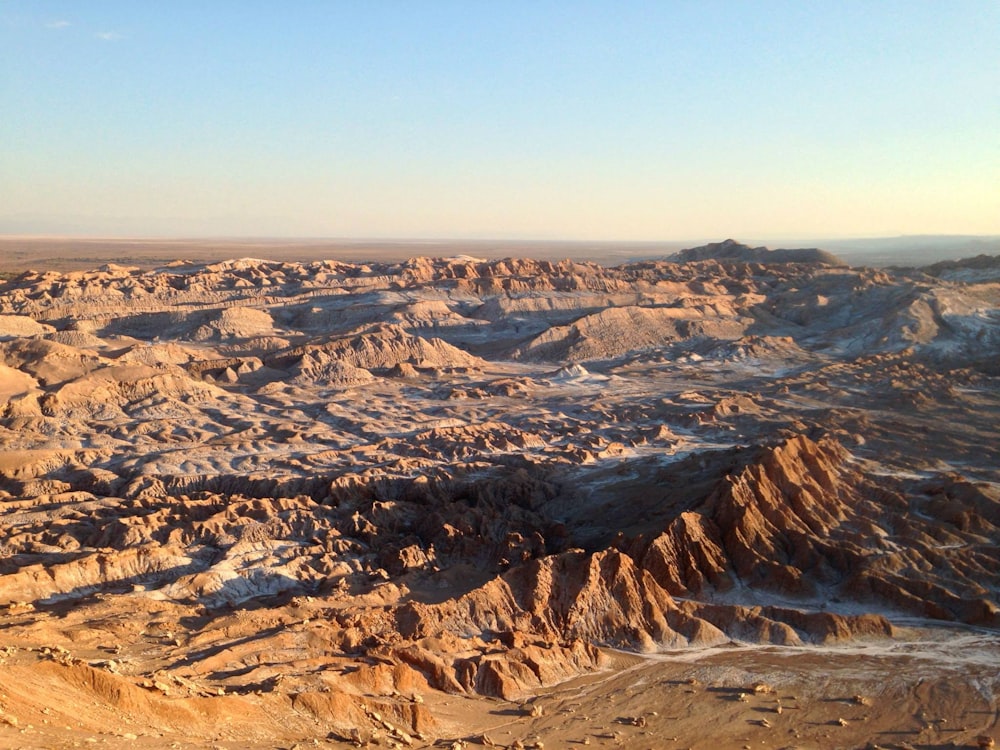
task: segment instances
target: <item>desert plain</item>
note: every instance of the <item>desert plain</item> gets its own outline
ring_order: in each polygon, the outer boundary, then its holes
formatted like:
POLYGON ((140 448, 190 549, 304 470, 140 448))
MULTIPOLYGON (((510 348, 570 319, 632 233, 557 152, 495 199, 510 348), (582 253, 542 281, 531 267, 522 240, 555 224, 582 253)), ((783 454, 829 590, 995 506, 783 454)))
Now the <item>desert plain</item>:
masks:
POLYGON ((457 256, 353 260, 127 258, 95 242, 66 262, 31 268, 31 249, 12 257, 0 294, 0 747, 19 748, 577 748, 976 748, 1000 737, 1000 257, 986 256, 919 267, 855 268, 820 250, 773 251, 728 241, 631 262, 457 256))

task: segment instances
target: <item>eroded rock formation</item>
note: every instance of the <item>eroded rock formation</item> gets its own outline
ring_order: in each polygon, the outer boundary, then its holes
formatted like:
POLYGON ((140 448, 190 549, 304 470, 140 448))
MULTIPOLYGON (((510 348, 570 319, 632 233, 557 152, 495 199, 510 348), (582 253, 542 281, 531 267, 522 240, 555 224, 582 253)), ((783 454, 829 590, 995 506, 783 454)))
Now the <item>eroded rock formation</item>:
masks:
POLYGON ((772 255, 725 243, 689 252, 691 262, 649 261, 608 268, 593 263, 421 258, 399 264, 279 263, 247 259, 203 266, 179 264, 149 272, 113 265, 90 272, 27 272, 0 286, 0 597, 8 627, 30 641, 60 618, 76 649, 116 642, 127 667, 110 670, 34 650, 25 660, 75 686, 160 716, 169 695, 198 722, 196 701, 284 700, 304 724, 315 721, 346 742, 434 735, 437 719, 412 698, 427 691, 521 699, 577 674, 606 667, 606 647, 648 652, 748 643, 798 646, 893 638, 900 619, 1000 628, 1000 477, 996 455, 1000 292, 990 263, 894 271, 846 268, 820 253, 772 255))

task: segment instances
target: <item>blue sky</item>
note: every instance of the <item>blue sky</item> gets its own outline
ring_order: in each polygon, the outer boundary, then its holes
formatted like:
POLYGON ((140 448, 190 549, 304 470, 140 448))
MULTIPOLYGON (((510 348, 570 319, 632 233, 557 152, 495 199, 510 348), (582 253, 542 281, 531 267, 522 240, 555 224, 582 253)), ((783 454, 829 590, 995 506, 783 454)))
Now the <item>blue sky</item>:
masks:
POLYGON ((424 0, 352 2, 149 2, 0 0, 0 232, 139 236, 264 236, 651 240, 871 236, 932 233, 1000 235, 1000 2, 936 2, 505 2, 424 0))

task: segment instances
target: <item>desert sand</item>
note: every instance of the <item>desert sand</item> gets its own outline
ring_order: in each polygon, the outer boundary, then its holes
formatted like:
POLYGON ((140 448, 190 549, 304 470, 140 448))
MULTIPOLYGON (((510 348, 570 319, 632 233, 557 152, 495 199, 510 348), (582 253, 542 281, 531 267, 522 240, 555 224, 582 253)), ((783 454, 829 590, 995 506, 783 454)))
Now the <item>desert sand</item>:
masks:
POLYGON ((820 250, 770 252, 727 240, 658 260, 614 264, 538 258, 414 257, 375 260, 202 259, 128 264, 114 248, 94 244, 92 257, 32 268, 27 247, 0 288, 0 748, 546 747, 703 748, 977 747, 1000 734, 1000 257, 914 268, 852 268, 820 250))

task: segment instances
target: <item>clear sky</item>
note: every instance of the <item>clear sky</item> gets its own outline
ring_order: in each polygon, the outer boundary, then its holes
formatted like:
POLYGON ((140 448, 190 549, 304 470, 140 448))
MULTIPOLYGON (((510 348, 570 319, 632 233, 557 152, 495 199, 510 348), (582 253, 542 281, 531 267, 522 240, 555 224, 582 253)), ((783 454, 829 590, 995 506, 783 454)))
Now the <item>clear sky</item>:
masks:
POLYGON ((207 1, 0 0, 0 232, 144 236, 263 236, 653 240, 738 237, 839 237, 933 233, 1000 234, 1000 3, 995 0, 891 0, 619 2, 483 0, 207 1))

